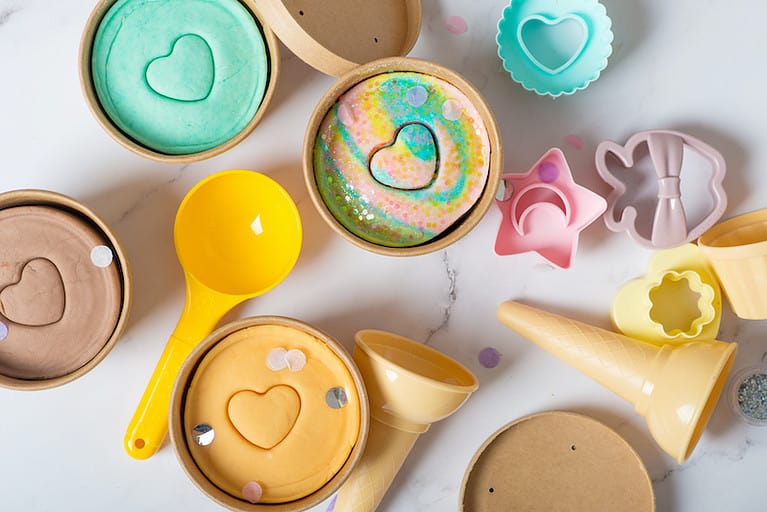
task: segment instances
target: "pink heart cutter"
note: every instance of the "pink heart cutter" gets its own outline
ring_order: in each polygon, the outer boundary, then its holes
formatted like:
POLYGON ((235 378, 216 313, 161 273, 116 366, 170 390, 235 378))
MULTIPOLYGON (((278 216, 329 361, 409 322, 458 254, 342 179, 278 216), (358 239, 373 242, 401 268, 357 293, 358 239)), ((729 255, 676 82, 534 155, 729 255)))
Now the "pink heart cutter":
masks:
POLYGON ((630 137, 624 147, 612 141, 604 141, 598 145, 595 158, 598 173, 613 189, 607 199, 608 206, 604 218, 608 229, 615 232, 628 231, 629 235, 640 244, 650 248, 663 249, 675 247, 696 239, 716 223, 722 217, 727 205, 727 198, 722 183, 727 170, 723 156, 716 149, 694 137, 679 132, 667 130, 650 130, 640 132, 630 137), (635 149, 642 143, 646 143, 658 180, 657 202, 654 215, 651 237, 647 239, 636 230, 637 210, 632 206, 626 206, 621 213, 620 219, 616 221, 615 210, 617 204, 626 191, 626 185, 609 170, 606 161, 608 153, 614 154, 627 169, 633 166, 635 149), (681 196, 681 176, 684 145, 688 145, 711 163, 712 171, 708 186, 714 205, 702 221, 689 228, 681 196))
POLYGON ((575 183, 570 169, 561 150, 552 148, 542 156, 526 174, 505 174, 502 178, 502 187, 495 201, 502 213, 502 219, 495 245, 495 252, 499 255, 510 255, 535 251, 555 265, 561 268, 569 268, 577 248, 579 233, 605 212, 606 202, 601 196, 575 183))

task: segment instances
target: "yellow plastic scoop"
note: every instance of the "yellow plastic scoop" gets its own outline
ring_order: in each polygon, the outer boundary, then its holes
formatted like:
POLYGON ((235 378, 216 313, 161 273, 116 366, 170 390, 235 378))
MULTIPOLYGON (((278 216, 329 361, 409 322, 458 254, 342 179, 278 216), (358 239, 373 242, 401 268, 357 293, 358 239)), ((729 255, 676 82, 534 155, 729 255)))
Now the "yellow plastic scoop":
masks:
POLYGON ((266 176, 252 171, 234 170, 215 174, 199 182, 182 201, 175 218, 174 235, 176 251, 185 275, 186 285, 186 300, 181 317, 163 352, 126 433, 124 442, 127 453, 138 460, 148 458, 158 450, 168 429, 168 410, 173 383, 183 362, 199 341, 209 334, 223 315, 238 303, 268 291, 284 279, 296 263, 300 251, 302 236, 301 220, 295 204, 289 195, 278 183, 266 176))

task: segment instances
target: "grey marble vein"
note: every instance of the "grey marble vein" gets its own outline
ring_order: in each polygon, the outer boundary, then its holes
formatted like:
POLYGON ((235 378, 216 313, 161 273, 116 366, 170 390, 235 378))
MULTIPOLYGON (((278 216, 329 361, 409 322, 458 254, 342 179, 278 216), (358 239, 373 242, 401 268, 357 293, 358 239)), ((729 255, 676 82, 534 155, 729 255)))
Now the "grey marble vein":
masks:
POLYGON ((138 210, 155 194, 162 188, 175 182, 181 177, 183 172, 188 166, 188 164, 181 166, 171 178, 153 187, 144 193, 134 202, 127 207, 120 215, 115 224, 120 224, 127 220, 132 214, 138 210))
POLYGON ((6 24, 12 15, 16 14, 20 9, 16 7, 13 7, 1 10, 0 11, 0 26, 6 24))
POLYGON ((424 344, 429 344, 433 336, 448 325, 452 312, 452 310, 457 298, 456 278, 457 274, 456 271, 451 265, 449 259, 447 250, 445 250, 442 255, 442 260, 445 268, 445 272, 448 280, 447 297, 447 303, 443 308, 442 322, 435 328, 429 329, 424 344))

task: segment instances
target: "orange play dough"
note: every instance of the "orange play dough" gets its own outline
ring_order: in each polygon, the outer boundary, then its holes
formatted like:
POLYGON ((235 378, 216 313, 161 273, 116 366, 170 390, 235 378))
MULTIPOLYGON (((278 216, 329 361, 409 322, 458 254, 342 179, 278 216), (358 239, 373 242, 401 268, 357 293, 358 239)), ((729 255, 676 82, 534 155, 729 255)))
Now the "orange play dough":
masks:
POLYGON ((259 325, 236 331, 220 341, 205 355, 195 372, 184 404, 184 429, 189 434, 197 424, 209 424, 215 431, 214 441, 207 446, 199 445, 187 435, 187 446, 195 462, 208 479, 221 489, 235 497, 242 498, 244 485, 254 480, 263 488, 261 503, 281 503, 295 500, 315 492, 331 479, 346 461, 360 433, 361 408, 353 377, 341 359, 324 343, 312 335, 296 328, 279 325, 259 325), (275 348, 303 351, 307 364, 297 372, 287 367, 273 371, 267 364, 267 355, 275 348), (349 402, 340 409, 331 408, 325 401, 326 392, 335 386, 344 389, 349 402))

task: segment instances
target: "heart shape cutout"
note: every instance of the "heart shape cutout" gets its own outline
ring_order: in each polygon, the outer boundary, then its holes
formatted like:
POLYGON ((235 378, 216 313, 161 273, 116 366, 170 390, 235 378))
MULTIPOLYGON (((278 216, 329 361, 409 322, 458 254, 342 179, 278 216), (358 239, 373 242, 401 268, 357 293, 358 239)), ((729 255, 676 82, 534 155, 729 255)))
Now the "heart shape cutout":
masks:
POLYGON ((549 18, 538 14, 534 14, 527 17, 519 24, 517 34, 518 43, 526 56, 534 65, 549 74, 555 75, 570 67, 584 51, 589 38, 588 25, 582 17, 575 14, 570 14, 555 18, 549 18))
POLYGON ((52 324, 58 322, 63 317, 65 306, 65 291, 62 277, 58 269, 50 260, 43 258, 35 258, 26 263, 23 267, 18 281, 7 286, 0 291, 0 312, 9 320, 18 324, 33 327, 38 327, 52 324))
POLYGON ((209 45, 201 36, 194 34, 185 34, 175 40, 169 53, 155 58, 148 64, 145 74, 146 82, 153 91, 162 96, 173 100, 185 102, 194 102, 206 99, 209 95, 213 87, 215 72, 213 54, 209 45))
POLYGON ((228 402, 228 416, 235 429, 250 443, 265 450, 269 450, 278 445, 289 433, 295 424, 300 412, 301 404, 299 395, 292 387, 285 385, 275 385, 262 394, 251 390, 243 390, 234 394, 228 402))
POLYGON ((391 142, 376 149, 371 155, 369 162, 369 169, 374 179, 383 185, 392 188, 402 190, 420 190, 428 187, 436 180, 439 158, 435 136, 427 126, 417 122, 407 124, 399 128, 391 142))

